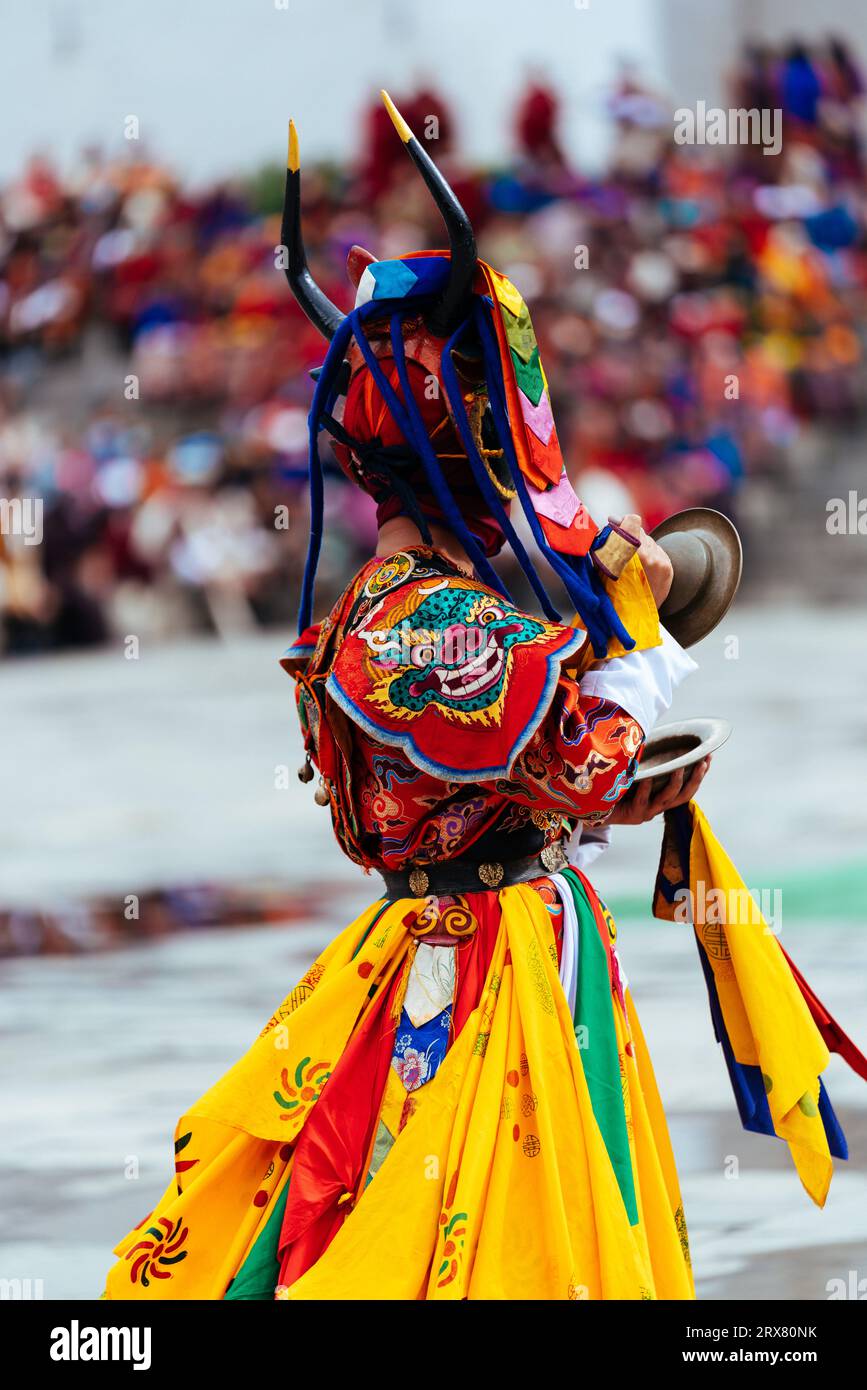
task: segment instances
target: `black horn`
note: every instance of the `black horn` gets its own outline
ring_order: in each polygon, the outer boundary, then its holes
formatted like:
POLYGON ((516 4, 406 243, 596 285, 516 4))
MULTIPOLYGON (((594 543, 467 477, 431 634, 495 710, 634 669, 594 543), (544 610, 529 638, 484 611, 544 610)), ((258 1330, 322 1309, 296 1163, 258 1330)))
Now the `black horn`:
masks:
POLYGON ((381 94, 393 124, 440 211, 447 230, 451 255, 449 280, 441 298, 427 318, 428 328, 438 336, 446 336, 455 329, 465 314, 476 271, 477 251, 474 233, 469 218, 449 185, 395 106, 387 92, 383 90, 381 94))
POLYGON ((298 303, 314 326, 330 341, 345 317, 316 284, 308 268, 301 229, 300 188, 300 164, 297 131, 290 119, 287 166, 281 234, 281 239, 288 252, 288 263, 285 272, 289 285, 298 303))

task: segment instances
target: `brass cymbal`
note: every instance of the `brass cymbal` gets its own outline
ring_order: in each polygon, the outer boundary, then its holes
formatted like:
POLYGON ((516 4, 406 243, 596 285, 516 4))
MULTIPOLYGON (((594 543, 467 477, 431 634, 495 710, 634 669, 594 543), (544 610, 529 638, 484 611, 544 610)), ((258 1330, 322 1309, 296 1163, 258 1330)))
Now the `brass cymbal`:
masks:
POLYGON ((666 552, 673 564, 674 576, 670 592, 659 611, 662 624, 683 647, 692 646, 716 627, 728 610, 739 586, 742 569, 742 548, 738 532, 727 517, 714 509, 695 507, 675 514, 657 526, 651 534, 666 552))
POLYGON ((663 780, 671 773, 681 768, 691 767, 724 744, 731 735, 732 727, 728 721, 717 718, 697 718, 659 726, 650 733, 643 747, 635 780, 640 781, 650 778, 663 780))

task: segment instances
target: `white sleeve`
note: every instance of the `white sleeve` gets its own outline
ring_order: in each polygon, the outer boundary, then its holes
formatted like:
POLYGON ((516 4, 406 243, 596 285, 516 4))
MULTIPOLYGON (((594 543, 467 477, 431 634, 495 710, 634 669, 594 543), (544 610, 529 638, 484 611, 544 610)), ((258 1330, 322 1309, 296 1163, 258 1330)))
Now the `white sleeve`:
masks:
POLYGON ((588 825, 581 822, 576 828, 567 848, 568 861, 584 872, 608 847, 611 837, 611 828, 607 825, 588 825))
POLYGON ((647 736, 660 717, 670 706, 676 687, 697 668, 696 664, 667 631, 661 628, 662 646, 628 653, 623 656, 595 662, 580 680, 580 693, 607 699, 617 704, 635 719, 647 736))

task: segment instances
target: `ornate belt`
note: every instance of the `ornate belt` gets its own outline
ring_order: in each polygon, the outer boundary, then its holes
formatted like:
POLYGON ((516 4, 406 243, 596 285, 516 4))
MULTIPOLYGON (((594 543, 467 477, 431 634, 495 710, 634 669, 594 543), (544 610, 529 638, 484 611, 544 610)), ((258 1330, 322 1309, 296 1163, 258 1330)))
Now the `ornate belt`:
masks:
POLYGON ((567 866, 568 862, 562 843, 558 841, 544 847, 539 853, 505 862, 495 861, 471 862, 461 858, 436 864, 416 865, 402 871, 381 871, 388 898, 392 899, 455 895, 469 892, 492 891, 556 872, 567 866))

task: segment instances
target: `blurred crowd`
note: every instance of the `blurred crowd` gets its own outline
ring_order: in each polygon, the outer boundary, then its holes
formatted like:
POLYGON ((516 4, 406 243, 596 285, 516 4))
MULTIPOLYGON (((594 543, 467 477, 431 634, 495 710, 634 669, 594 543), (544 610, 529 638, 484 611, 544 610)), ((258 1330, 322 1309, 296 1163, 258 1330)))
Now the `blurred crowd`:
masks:
POLYGON ((133 897, 58 901, 47 907, 0 907, 0 959, 31 955, 74 955, 114 948, 144 940, 152 940, 177 931, 228 927, 277 926, 309 921, 317 915, 316 896, 300 887, 265 880, 230 884, 192 882, 151 889, 133 897))
MULTIPOLYGON (((276 260, 283 173, 275 167, 203 190, 191 189, 132 141, 124 159, 90 150, 63 176, 47 156, 36 157, 0 194, 0 501, 42 498, 41 542, 33 545, 0 513, 0 650, 15 655, 195 629, 229 633, 257 623, 292 624, 306 540, 306 415, 324 344, 294 304, 276 260)), ((562 100, 540 73, 529 73, 502 139, 510 158, 499 168, 473 169, 462 159, 458 120, 440 94, 429 88, 394 96, 471 213, 483 257, 513 278, 530 304, 568 467, 593 514, 638 509, 650 526, 679 507, 706 503, 736 513, 754 478, 784 474, 798 432, 818 421, 849 427, 860 417, 867 321, 867 207, 861 134, 863 85, 858 65, 843 42, 747 47, 729 83, 732 105, 782 110, 782 153, 768 157, 759 146, 678 145, 673 139, 673 106, 626 69, 607 99, 613 136, 606 172, 592 176, 573 168, 564 149, 562 100)), ((351 306, 344 259, 355 242, 384 257, 443 242, 437 215, 379 103, 362 114, 359 148, 346 163, 304 168, 305 236, 313 274, 335 303, 351 306)), ((324 601, 369 549, 374 534, 370 504, 336 476, 330 481, 320 593, 324 601)))

